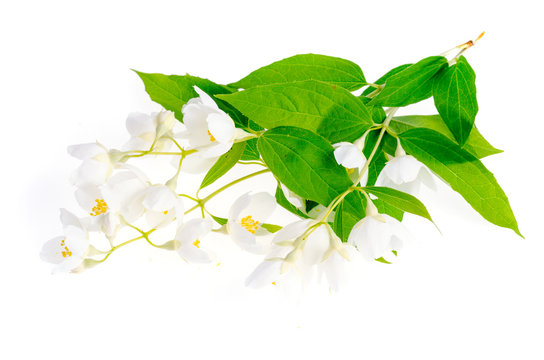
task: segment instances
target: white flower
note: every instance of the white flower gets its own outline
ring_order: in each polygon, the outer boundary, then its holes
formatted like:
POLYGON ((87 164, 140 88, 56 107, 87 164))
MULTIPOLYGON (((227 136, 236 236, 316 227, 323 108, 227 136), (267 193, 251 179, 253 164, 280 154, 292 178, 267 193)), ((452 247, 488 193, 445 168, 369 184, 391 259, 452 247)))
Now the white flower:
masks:
POLYGON ((191 99, 182 108, 183 118, 187 131, 180 136, 187 139, 191 148, 198 150, 198 156, 204 158, 215 158, 227 152, 232 146, 236 139, 248 135, 243 131, 236 128, 234 122, 229 115, 220 109, 212 98, 202 90, 195 86, 194 88, 200 97, 191 99))
POLYGON ((89 242, 87 230, 83 226, 79 219, 74 215, 65 209, 61 209, 60 214, 60 219, 63 226, 64 236, 54 238, 48 241, 43 246, 40 255, 42 260, 56 265, 55 270, 62 272, 67 272, 75 269, 81 264, 89 248, 89 242))
POLYGON ((173 143, 171 139, 173 135, 173 130, 175 125, 180 124, 176 120, 173 112, 169 111, 162 111, 158 113, 147 114, 139 113, 130 113, 126 121, 126 127, 132 138, 123 147, 128 150, 148 150, 152 147, 159 151, 167 151, 172 147, 173 143))
POLYGON ((264 235, 269 233, 262 228, 262 224, 268 219, 275 209, 276 203, 274 197, 269 194, 264 192, 254 194, 246 193, 236 200, 229 212, 227 228, 234 242, 244 249, 251 252, 260 253, 266 250, 266 245, 261 242, 257 242, 257 235, 264 235))
MULTIPOLYGON (((341 142, 333 145, 334 149, 334 155, 337 163, 341 165, 347 169, 348 174, 353 181, 357 180, 366 161, 366 159, 362 151, 364 144, 364 136, 353 143, 345 142, 341 142)), ((361 184, 366 184, 368 177, 368 172, 367 171, 361 180, 361 184)))
POLYGON ((90 185, 81 187, 76 190, 75 195, 76 199, 80 205, 90 216, 89 230, 94 230, 103 231, 108 238, 114 237, 121 224, 120 215, 136 195, 147 187, 147 183, 144 176, 135 169, 127 169, 110 176, 105 185, 100 186, 90 185))
POLYGON ((365 217, 355 224, 348 238, 348 243, 356 247, 365 258, 372 261, 382 257, 386 259, 392 255, 392 251, 397 251, 401 249, 404 241, 410 238, 410 235, 404 226, 396 219, 386 214, 379 214, 377 209, 371 201, 368 201, 365 217))
POLYGON ((136 194, 124 209, 123 214, 124 218, 129 222, 133 222, 141 216, 145 215, 148 225, 153 228, 157 228, 169 225, 175 220, 179 223, 182 221, 184 213, 183 201, 169 186, 159 184, 149 186, 136 194))
POLYGON ((201 219, 197 218, 189 221, 180 227, 176 235, 175 239, 180 242, 180 246, 177 249, 179 255, 188 262, 197 264, 202 263, 210 263, 215 256, 213 254, 210 250, 205 249, 202 245, 203 238, 212 230, 212 222, 208 219, 201 219))
POLYGON ((275 285, 299 283, 303 285, 310 281, 316 271, 326 276, 332 289, 338 289, 342 276, 342 267, 344 262, 349 259, 349 255, 344 245, 332 231, 329 225, 321 225, 314 229, 308 230, 317 223, 313 220, 304 220, 289 224, 275 234, 271 249, 263 261, 246 280, 246 285, 252 287, 260 287, 271 284, 275 285))
POLYGON ((422 183, 431 189, 436 190, 436 185, 432 175, 426 167, 412 156, 406 154, 398 142, 395 157, 388 161, 380 173, 376 181, 376 186, 383 186, 393 188, 413 195, 417 195, 422 183))
POLYGON ((108 179, 117 163, 122 159, 123 153, 115 149, 109 150, 101 144, 97 143, 91 143, 72 145, 68 147, 68 153, 82 161, 81 165, 75 171, 72 176, 72 183, 77 186, 96 185, 101 185, 108 179))

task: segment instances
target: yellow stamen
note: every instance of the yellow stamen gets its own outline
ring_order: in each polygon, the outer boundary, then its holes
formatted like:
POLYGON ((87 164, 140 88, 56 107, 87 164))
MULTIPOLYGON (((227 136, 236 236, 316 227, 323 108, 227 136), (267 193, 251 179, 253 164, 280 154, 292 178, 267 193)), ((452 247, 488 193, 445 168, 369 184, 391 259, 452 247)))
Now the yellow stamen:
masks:
POLYGON ((276 284, 275 280, 273 283, 272 281, 272 285, 276 285, 276 284))
POLYGON ((350 175, 354 172, 355 168, 348 168, 346 169, 348 174, 349 175, 350 175))
POLYGON ((164 213, 162 214, 167 215, 168 214, 168 210, 162 212, 164 213))
POLYGON ((200 241, 198 240, 200 239, 196 239, 194 243, 193 241, 193 245, 198 248, 199 248, 200 241))
POLYGON ((61 253, 64 258, 72 256, 72 253, 65 244, 65 239, 63 239, 60 244, 61 250, 62 248, 61 253))
POLYGON ((243 227, 249 232, 253 234, 255 234, 259 227, 259 221, 256 221, 252 219, 251 215, 249 215, 241 219, 241 226, 243 227))
POLYGON ((89 214, 92 216, 97 216, 106 213, 108 210, 109 209, 107 204, 104 199, 95 199, 96 204, 97 205, 92 208, 92 212, 89 214))
POLYGON ((217 141, 216 140, 214 136, 213 136, 209 130, 208 129, 208 134, 211 142, 217 141))

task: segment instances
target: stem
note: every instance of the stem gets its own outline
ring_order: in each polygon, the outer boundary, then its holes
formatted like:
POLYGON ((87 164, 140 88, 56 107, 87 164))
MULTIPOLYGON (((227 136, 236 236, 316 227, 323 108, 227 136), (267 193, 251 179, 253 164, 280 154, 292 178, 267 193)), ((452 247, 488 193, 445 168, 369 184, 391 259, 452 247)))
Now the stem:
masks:
POLYGON ((198 203, 199 202, 201 201, 199 200, 198 199, 193 197, 186 194, 178 194, 178 196, 186 197, 187 198, 193 201, 198 203))
POLYGON ((199 201, 199 203, 194 206, 190 209, 185 212, 186 215, 199 207, 203 207, 205 203, 218 194, 224 190, 240 182, 250 178, 270 171, 269 169, 264 169, 245 176, 241 178, 235 180, 225 185, 207 196, 199 201))
POLYGON ((379 94, 382 90, 384 87, 384 85, 377 85, 374 91, 365 96, 368 98, 372 98, 379 94))
POLYGON ((127 227, 128 226, 139 232, 141 234, 140 238, 145 238, 148 243, 153 246, 156 247, 160 248, 161 247, 157 245, 150 241, 149 237, 149 233, 150 234, 157 230, 158 229, 152 229, 146 232, 133 225, 127 223, 127 227))
POLYGON ((389 124, 394 115, 399 108, 395 107, 388 110, 388 114, 382 125, 381 131, 374 147, 370 155, 364 165, 360 173, 359 177, 355 183, 356 184, 360 183, 360 182, 368 168, 379 146, 389 124))
POLYGON ((116 250, 124 246, 142 238, 144 237, 142 236, 141 236, 128 240, 113 247, 108 251, 104 258, 98 261, 98 263, 102 263, 103 262, 116 250))
POLYGON ((382 125, 380 133, 375 145, 371 153, 365 163, 362 169, 358 178, 354 183, 355 186, 352 186, 345 191, 339 195, 332 201, 324 215, 320 219, 317 223, 326 223, 326 220, 332 212, 348 194, 354 190, 356 190, 358 186, 355 184, 359 184, 361 180, 368 168, 381 142, 391 120, 398 109, 398 107, 388 108, 387 116, 382 125))

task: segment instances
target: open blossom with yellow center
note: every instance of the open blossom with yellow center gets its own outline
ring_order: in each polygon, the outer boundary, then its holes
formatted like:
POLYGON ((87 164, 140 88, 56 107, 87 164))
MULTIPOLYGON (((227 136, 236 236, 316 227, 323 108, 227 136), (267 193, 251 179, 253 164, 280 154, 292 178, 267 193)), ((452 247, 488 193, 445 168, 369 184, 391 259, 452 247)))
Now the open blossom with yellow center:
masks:
POLYGON ((183 118, 186 131, 180 134, 180 137, 188 141, 190 148, 198 150, 198 156, 204 158, 215 158, 227 152, 232 146, 235 140, 250 135, 240 129, 236 128, 234 122, 230 116, 218 107, 215 100, 195 85, 194 90, 199 96, 188 101, 182 108, 183 118))
POLYGON ((135 172, 134 170, 127 168, 115 172, 104 185, 98 186, 86 186, 80 187, 76 190, 75 195, 76 199, 80 205, 90 216, 89 231, 100 231, 109 237, 113 237, 121 226, 120 215, 122 210, 127 207, 128 201, 132 200, 135 194, 146 187, 145 178, 135 172))
POLYGON ((177 249, 179 255, 186 261, 190 263, 196 263, 201 264, 214 262, 215 255, 205 247, 206 237, 210 232, 212 227, 211 219, 198 219, 193 219, 182 225, 178 230, 176 234, 175 240, 179 241, 179 246, 177 249))
POLYGON ((73 270, 81 264, 89 248, 89 242, 87 230, 76 216, 66 210, 61 209, 60 219, 64 230, 64 236, 60 236, 47 241, 43 246, 40 255, 43 260, 55 265, 55 271, 67 272, 73 270))
POLYGON ((263 223, 267 220, 275 209, 276 203, 273 196, 264 192, 252 194, 248 193, 237 199, 230 209, 227 227, 233 241, 245 250, 256 253, 261 253, 265 252, 268 246, 264 241, 260 235, 266 235, 269 233, 262 228, 263 223))

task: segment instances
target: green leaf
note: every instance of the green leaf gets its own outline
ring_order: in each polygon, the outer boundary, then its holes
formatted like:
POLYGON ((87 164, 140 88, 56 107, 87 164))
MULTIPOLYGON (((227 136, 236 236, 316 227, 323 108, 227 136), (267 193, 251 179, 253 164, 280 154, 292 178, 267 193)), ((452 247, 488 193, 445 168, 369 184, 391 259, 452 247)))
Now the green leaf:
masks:
POLYGON ((276 202, 281 206, 292 213, 300 217, 305 218, 309 218, 309 216, 304 213, 289 201, 286 197, 280 185, 278 184, 275 195, 276 202))
POLYGON ((371 112, 374 123, 379 124, 383 123, 386 118, 386 114, 383 108, 379 106, 371 106, 371 112))
MULTIPOLYGON (((385 84, 386 80, 390 78, 392 76, 398 73, 412 65, 413 64, 405 64, 396 67, 387 72, 387 73, 374 82, 374 84, 379 85, 385 84)), ((365 97, 369 95, 376 90, 376 88, 371 86, 368 87, 368 88, 364 90, 361 96, 361 97, 365 97)))
MULTIPOLYGON (((264 223, 260 225, 262 226, 261 227, 268 231, 272 233, 274 233, 278 231, 283 227, 275 224, 264 223)), ((211 214, 209 214, 219 225, 223 226, 227 224, 228 223, 228 219, 220 217, 215 216, 211 214)))
POLYGON ((220 217, 215 216, 211 214, 210 215, 219 225, 223 226, 227 224, 228 220, 228 219, 220 217))
POLYGON ((424 59, 410 66, 390 77, 386 80, 384 89, 368 104, 395 107, 401 107, 424 100, 432 95, 433 83, 435 75, 441 70, 447 66, 447 59, 441 56, 433 56, 424 59))
POLYGON ((282 229, 282 226, 276 225, 274 224, 264 223, 260 226, 269 232, 272 233, 274 233, 282 229))
MULTIPOLYGON (((440 115, 415 115, 413 116, 409 116, 393 117, 389 125, 389 126, 395 133, 399 134, 405 131, 415 128, 427 128, 438 132, 455 142, 455 138, 442 119, 440 115)), ((481 159, 487 156, 503 152, 489 144, 477 129, 474 126, 467 140, 462 148, 464 149, 476 157, 481 159)))
POLYGON ((518 235, 522 236, 519 229, 508 199, 491 172, 475 157, 441 134, 432 130, 420 128, 410 130, 400 134, 401 144, 405 150, 428 167, 439 176, 464 198, 471 206, 487 220, 496 225, 514 230, 518 235))
POLYGON ((386 214, 398 220, 399 221, 403 221, 404 211, 388 203, 383 201, 380 199, 374 199, 373 203, 381 214, 386 214))
POLYGON ((209 170, 202 181, 199 189, 203 188, 210 185, 230 170, 240 159, 244 151, 246 146, 246 142, 242 142, 238 143, 235 143, 229 151, 218 158, 218 159, 215 163, 209 170))
POLYGON ((358 65, 350 61, 335 57, 313 54, 302 54, 293 56, 273 63, 254 71, 250 74, 237 82, 230 84, 232 87, 247 89, 257 86, 289 82, 308 80, 317 80, 337 85, 350 91, 354 91, 365 85, 366 81, 362 71, 358 65))
POLYGON ((432 222, 433 221, 424 204, 415 197, 409 194, 387 187, 368 186, 363 189, 369 193, 376 196, 380 200, 388 205, 396 208, 404 212, 408 212, 425 218, 432 222))
POLYGON ((268 131, 259 137, 258 148, 264 161, 279 181, 284 184, 292 191, 305 199, 313 200, 327 206, 338 195, 352 185, 345 169, 336 162, 333 153, 333 147, 326 139, 308 130, 294 127, 279 127, 268 131))
POLYGON ((260 159, 260 155, 257 149, 257 140, 258 139, 255 138, 248 140, 244 143, 246 143, 246 148, 245 146, 244 151, 241 157, 241 160, 258 160, 260 159))
POLYGON ((375 261, 380 262, 386 264, 392 264, 392 263, 386 260, 382 257, 378 258, 376 258, 375 261))
POLYGON ((236 90, 227 86, 219 85, 209 80, 188 75, 183 76, 175 75, 167 75, 156 73, 145 73, 134 70, 144 83, 145 89, 150 96, 151 100, 161 105, 167 110, 174 112, 175 116, 178 120, 182 121, 183 116, 181 112, 182 106, 188 102, 189 100, 198 96, 193 87, 195 85, 211 96, 217 94, 229 94, 236 90))
POLYGON ((439 113, 459 144, 462 145, 466 142, 473 127, 478 108, 477 100, 476 96, 475 73, 464 56, 461 56, 456 63, 443 71, 438 75, 434 83, 433 92, 434 103, 439 113))
POLYGON ((343 88, 333 85, 313 80, 299 82, 261 86, 236 93, 227 95, 217 95, 221 99, 231 104, 252 120, 261 126, 269 129, 280 126, 294 126, 310 130, 326 138, 332 142, 353 141, 360 137, 373 124, 370 111, 359 99, 343 88))
POLYGON ((350 233, 355 224, 363 218, 365 217, 366 199, 359 191, 353 191, 346 196, 339 204, 335 211, 335 215, 334 222, 332 227, 335 232, 343 242, 347 242, 350 233))

